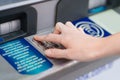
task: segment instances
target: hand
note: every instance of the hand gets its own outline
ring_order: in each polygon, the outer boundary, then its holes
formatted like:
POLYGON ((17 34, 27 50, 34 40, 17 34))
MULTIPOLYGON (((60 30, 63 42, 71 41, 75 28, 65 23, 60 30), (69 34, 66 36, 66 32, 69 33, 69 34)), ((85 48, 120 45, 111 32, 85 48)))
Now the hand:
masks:
POLYGON ((48 57, 55 58, 62 58, 74 60, 83 61, 89 61, 97 59, 101 57, 102 57, 102 55, 101 53, 105 52, 104 51, 104 40, 105 42, 104 38, 99 38, 93 37, 84 33, 82 29, 79 29, 74 26, 71 22, 68 22, 65 24, 58 22, 55 27, 55 29, 53 33, 47 35, 39 36, 34 36, 34 39, 38 41, 48 41, 62 44, 66 49, 47 49, 45 52, 45 53, 48 57))

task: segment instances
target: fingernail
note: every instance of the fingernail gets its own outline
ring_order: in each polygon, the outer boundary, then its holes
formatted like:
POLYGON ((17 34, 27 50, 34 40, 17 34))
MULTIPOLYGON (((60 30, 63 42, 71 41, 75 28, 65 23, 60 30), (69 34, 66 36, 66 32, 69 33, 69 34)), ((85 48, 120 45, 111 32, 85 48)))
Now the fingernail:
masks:
POLYGON ((62 22, 57 22, 57 24, 62 24, 62 22))
POLYGON ((67 23, 71 23, 71 21, 67 21, 67 23))
POLYGON ((32 38, 37 39, 39 37, 36 35, 32 38))
POLYGON ((57 23, 59 26, 64 25, 62 22, 59 22, 57 23))
POLYGON ((35 34, 34 38, 38 37, 36 36, 35 34))

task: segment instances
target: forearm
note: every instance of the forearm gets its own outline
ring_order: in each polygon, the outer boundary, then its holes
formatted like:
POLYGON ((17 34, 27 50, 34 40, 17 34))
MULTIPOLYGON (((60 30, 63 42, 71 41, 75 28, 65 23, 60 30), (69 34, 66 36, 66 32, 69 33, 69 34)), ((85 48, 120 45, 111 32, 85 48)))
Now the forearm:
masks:
POLYGON ((108 37, 104 38, 103 47, 103 55, 106 56, 111 55, 120 54, 120 33, 119 33, 112 35, 108 37))

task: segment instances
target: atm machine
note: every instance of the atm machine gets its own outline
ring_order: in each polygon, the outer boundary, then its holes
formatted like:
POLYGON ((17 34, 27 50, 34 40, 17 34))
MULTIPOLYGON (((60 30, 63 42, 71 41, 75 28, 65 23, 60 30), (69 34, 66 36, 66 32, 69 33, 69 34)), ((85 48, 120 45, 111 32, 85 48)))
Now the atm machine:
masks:
POLYGON ((59 60, 55 59, 51 59, 45 56, 43 48, 38 43, 33 40, 33 36, 36 35, 42 35, 51 33, 53 31, 55 23, 59 21, 61 22, 72 21, 77 28, 82 27, 86 34, 97 37, 105 37, 113 34, 120 31, 119 25, 120 25, 119 21, 120 17, 120 9, 119 4, 120 6, 120 1, 118 0, 108 0, 104 1, 105 3, 99 6, 92 6, 91 8, 89 3, 93 0, 60 0, 0 0, 0 80, 94 80, 98 79, 102 80, 109 79, 113 80, 115 79, 119 79, 120 65, 120 61, 119 56, 114 56, 90 62, 80 62, 67 60, 63 59, 59 60))

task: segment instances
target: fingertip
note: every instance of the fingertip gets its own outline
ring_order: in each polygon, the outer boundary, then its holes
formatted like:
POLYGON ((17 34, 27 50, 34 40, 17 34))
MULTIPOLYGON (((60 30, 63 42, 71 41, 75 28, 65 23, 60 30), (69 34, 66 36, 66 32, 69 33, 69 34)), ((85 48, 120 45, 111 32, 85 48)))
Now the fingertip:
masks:
POLYGON ((57 22, 53 33, 58 34, 60 34, 62 31, 63 26, 66 26, 61 22, 57 22))
POLYGON ((36 40, 37 40, 39 36, 37 35, 36 34, 33 38, 36 40))

